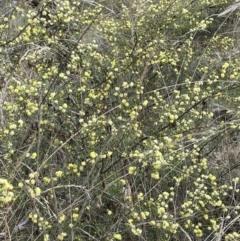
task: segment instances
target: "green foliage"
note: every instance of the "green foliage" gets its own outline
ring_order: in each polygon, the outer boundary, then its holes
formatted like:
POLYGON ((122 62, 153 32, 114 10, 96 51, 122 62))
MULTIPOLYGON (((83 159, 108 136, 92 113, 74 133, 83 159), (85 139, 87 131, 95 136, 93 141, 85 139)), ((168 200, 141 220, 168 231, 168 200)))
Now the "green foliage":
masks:
POLYGON ((239 86, 240 68, 237 37, 225 29, 237 29, 237 24, 225 23, 229 20, 217 18, 216 14, 226 6, 227 0, 212 1, 98 1, 42 0, 31 5, 19 3, 11 8, 11 14, 6 15, 0 25, 1 91, 1 123, 0 128, 1 162, 0 205, 2 209, 1 237, 19 240, 41 240, 198 240, 237 240, 239 236, 237 225, 239 218, 239 176, 237 156, 239 145, 239 86), (230 158, 231 151, 234 155, 230 158))

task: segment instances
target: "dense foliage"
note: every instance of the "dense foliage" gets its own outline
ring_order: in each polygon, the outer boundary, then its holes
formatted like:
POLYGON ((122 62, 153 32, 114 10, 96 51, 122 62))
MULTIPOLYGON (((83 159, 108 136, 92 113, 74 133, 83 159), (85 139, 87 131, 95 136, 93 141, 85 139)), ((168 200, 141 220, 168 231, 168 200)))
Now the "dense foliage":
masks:
POLYGON ((0 58, 2 63, 0 71, 1 90, 0 159, 1 171, 0 185, 1 227, 0 234, 3 239, 22 240, 142 240, 182 240, 240 240, 239 225, 239 129, 239 86, 240 69, 237 12, 221 18, 217 17, 230 3, 226 0, 203 0, 199 1, 181 0, 133 0, 113 1, 33 0, 14 3, 2 2, 2 19, 0 23, 0 58))

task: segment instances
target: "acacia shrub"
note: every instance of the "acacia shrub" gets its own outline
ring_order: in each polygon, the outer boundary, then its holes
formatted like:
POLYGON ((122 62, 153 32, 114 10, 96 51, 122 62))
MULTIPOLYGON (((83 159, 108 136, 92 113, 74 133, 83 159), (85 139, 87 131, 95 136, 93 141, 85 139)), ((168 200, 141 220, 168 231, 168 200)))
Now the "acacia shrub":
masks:
POLYGON ((98 3, 86 2, 49 0, 41 2, 41 6, 36 8, 16 6, 12 16, 23 16, 20 22, 11 17, 1 24, 1 57, 4 64, 1 71, 4 79, 2 106, 3 119, 0 130, 1 142, 2 205, 4 209, 1 235, 5 238, 40 240, 138 240, 184 240, 195 239, 211 240, 223 238, 230 240, 238 237, 236 226, 239 206, 235 198, 238 192, 239 178, 231 175, 224 180, 221 175, 222 169, 217 166, 212 154, 216 150, 221 151, 219 141, 229 146, 229 136, 232 132, 238 138, 238 113, 236 109, 233 117, 226 121, 215 121, 212 105, 218 103, 227 106, 233 103, 237 106, 239 100, 238 95, 239 57, 235 54, 236 40, 221 32, 221 25, 210 37, 207 31, 215 19, 205 16, 216 1, 201 2, 181 1, 133 1, 130 7, 119 2, 119 11, 116 16, 104 1, 98 3), (11 33, 12 22, 18 25, 11 33), (199 35, 205 40, 204 45, 199 39, 199 35))

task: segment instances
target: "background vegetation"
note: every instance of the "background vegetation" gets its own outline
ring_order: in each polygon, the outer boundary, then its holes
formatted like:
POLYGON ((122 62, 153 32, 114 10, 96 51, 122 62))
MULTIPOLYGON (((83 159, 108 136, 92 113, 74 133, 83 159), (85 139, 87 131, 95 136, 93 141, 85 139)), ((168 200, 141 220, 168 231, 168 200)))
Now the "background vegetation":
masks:
POLYGON ((222 18, 217 16, 231 4, 225 0, 192 1, 186 0, 123 0, 117 1, 31 0, 14 2, 1 1, 0 44, 0 56, 1 60, 0 79, 1 94, 0 99, 0 207, 0 235, 3 240, 122 240, 126 241, 187 240, 240 240, 239 225, 239 155, 240 151, 239 140, 239 90, 240 65, 239 60, 239 33, 238 12, 231 12, 222 18))

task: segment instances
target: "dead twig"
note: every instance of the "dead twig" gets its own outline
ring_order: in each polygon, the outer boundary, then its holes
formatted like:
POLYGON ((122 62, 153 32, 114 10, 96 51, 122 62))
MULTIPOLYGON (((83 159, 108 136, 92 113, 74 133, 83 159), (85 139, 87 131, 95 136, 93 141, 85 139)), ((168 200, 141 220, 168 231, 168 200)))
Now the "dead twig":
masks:
MULTIPOLYGON (((14 227, 13 232, 14 233, 15 233, 24 229, 25 229, 25 225, 29 222, 29 218, 28 217, 23 221, 19 223, 19 224, 14 227)), ((5 239, 6 235, 6 232, 1 232, 0 235, 0 239, 5 239)))

